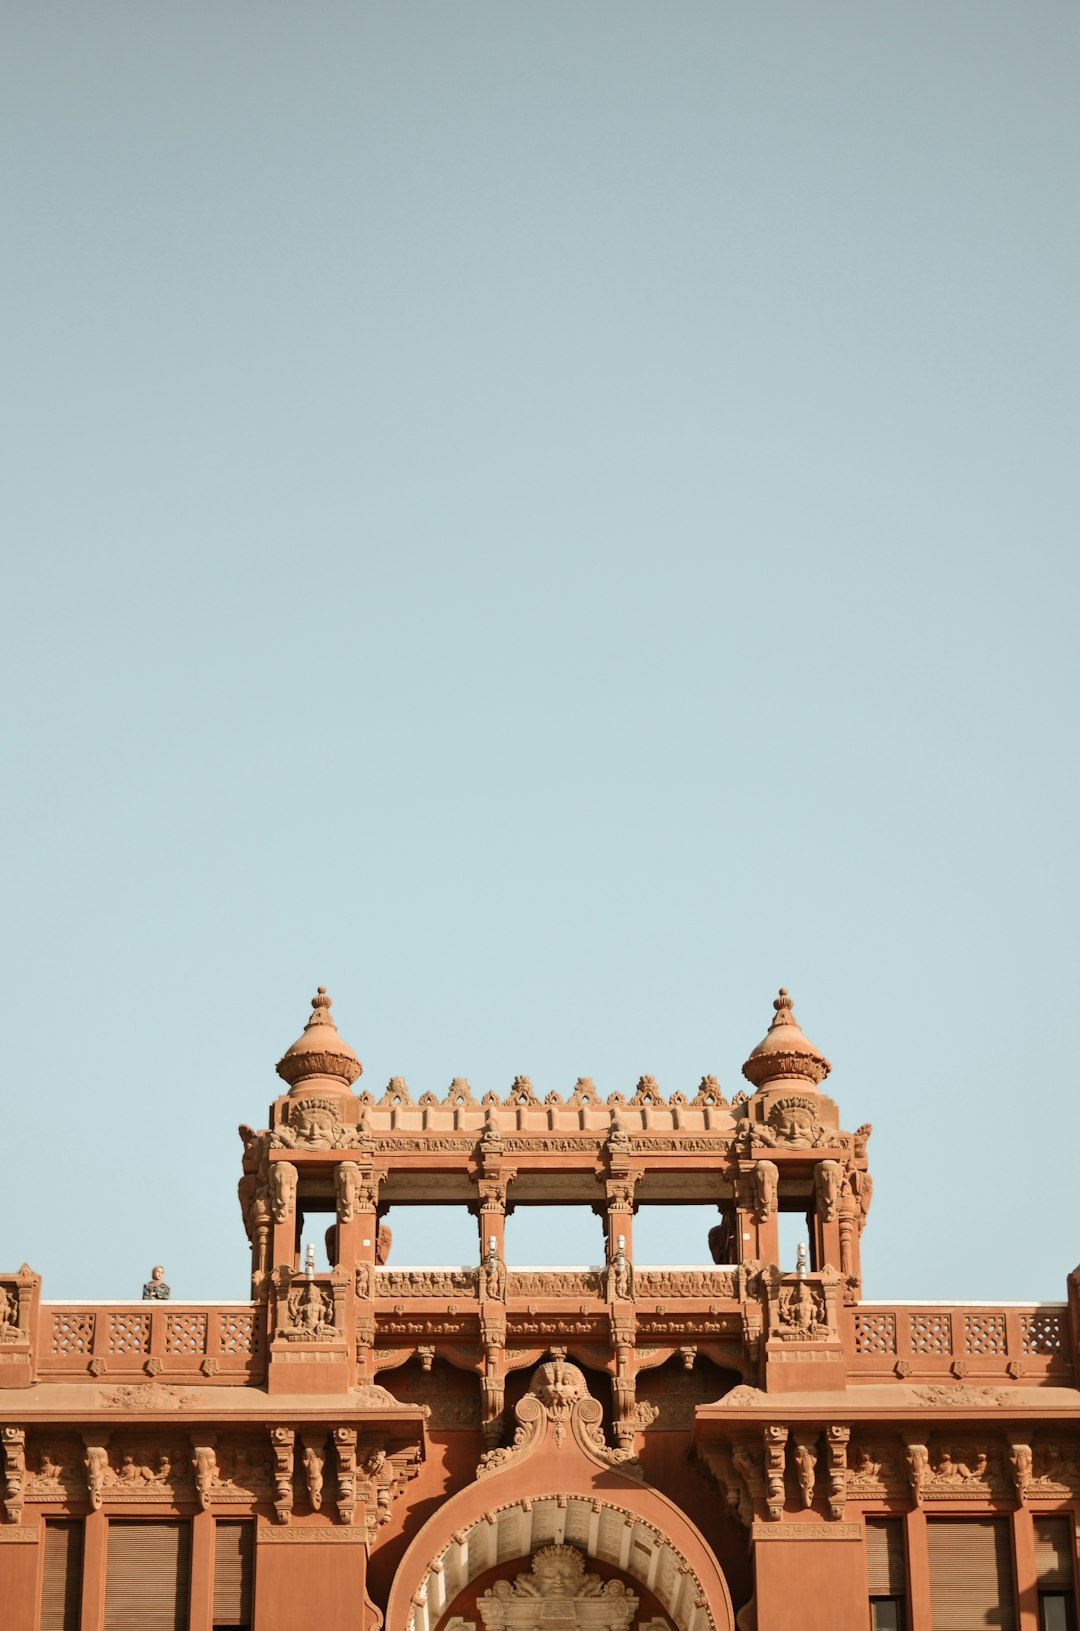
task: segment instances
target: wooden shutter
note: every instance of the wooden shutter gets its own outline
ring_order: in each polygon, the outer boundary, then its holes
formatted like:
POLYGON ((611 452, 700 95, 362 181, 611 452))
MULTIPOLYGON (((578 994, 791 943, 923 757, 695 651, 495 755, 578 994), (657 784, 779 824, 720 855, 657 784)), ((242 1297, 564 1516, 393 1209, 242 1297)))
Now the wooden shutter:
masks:
POLYGON ((253 1555, 253 1522, 249 1521, 219 1521, 215 1527, 215 1544, 213 1626, 248 1626, 251 1620, 252 1571, 253 1555))
POLYGON ((1037 1580, 1040 1586, 1071 1588, 1073 1581, 1072 1547, 1073 1543, 1073 1522, 1070 1517, 1050 1516, 1035 1516, 1034 1523, 1037 1580))
POLYGON ((933 1631, 973 1631, 984 1626, 999 1631, 1016 1631, 1009 1521, 1005 1519, 929 1519, 927 1526, 933 1631))
POLYGON ((45 1526, 40 1631, 79 1631, 82 1575, 83 1536, 83 1521, 62 1521, 46 1520, 45 1526))
POLYGON ((105 1631, 187 1631, 190 1557, 190 1521, 151 1522, 109 1519, 106 1576, 105 1631))
POLYGON ((899 1518, 877 1519, 867 1518, 866 1524, 868 1581, 868 1591, 871 1596, 904 1596, 906 1591, 903 1522, 899 1518))

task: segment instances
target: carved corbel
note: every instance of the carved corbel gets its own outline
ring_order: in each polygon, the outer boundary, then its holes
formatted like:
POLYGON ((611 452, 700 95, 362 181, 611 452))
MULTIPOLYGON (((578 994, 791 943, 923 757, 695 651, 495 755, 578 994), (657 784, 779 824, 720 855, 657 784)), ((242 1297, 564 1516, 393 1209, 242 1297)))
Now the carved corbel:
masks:
POLYGON ((200 1505, 203 1510, 210 1510, 212 1493, 219 1476, 214 1438, 204 1434, 202 1443, 192 1441, 192 1463, 196 1489, 200 1505))
POLYGON ((295 1433, 293 1429, 285 1427, 273 1427, 270 1435, 273 1454, 273 1478, 275 1493, 274 1503, 277 1520, 280 1524, 289 1524, 294 1504, 293 1482, 295 1433))
POLYGON ((102 1507, 104 1485, 109 1469, 107 1443, 94 1443, 84 1438, 84 1466, 86 1474, 89 1503, 92 1509, 96 1511, 102 1507))
POLYGON ((14 1426, 5 1426, 2 1430, 2 1440, 5 1487, 4 1506, 8 1522, 18 1524, 21 1518, 24 1498, 25 1462, 25 1429, 14 1426))
POLYGON ((755 1163, 752 1178, 752 1191, 755 1217, 760 1224, 777 1214, 778 1209, 778 1192, 779 1170, 775 1162, 762 1159, 755 1163))
POLYGON ((765 1501, 764 1454, 750 1438, 738 1437, 733 1442, 731 1448, 731 1460, 735 1472, 741 1480, 746 1491, 752 1510, 765 1501))
POLYGON ((1017 1496, 1018 1502, 1022 1506, 1026 1503, 1028 1487, 1032 1474, 1033 1455, 1029 1441, 1010 1440, 1007 1459, 1010 1474, 1017 1496))
POLYGON ((357 1433, 354 1428, 339 1427, 334 1429, 332 1435, 336 1458, 338 1491, 337 1500, 338 1522, 351 1526, 354 1517, 356 1498, 356 1453, 357 1433))
POLYGON ((905 1462, 908 1479, 913 1495, 916 1507, 922 1506, 929 1475, 929 1457, 927 1445, 908 1439, 905 1442, 905 1462))
POLYGON ((353 1161, 338 1162, 335 1169, 336 1213, 338 1224, 348 1223, 354 1218, 361 1179, 360 1167, 353 1161))
POLYGON ((850 1426, 834 1424, 826 1427, 825 1434, 827 1456, 828 1502, 830 1518, 836 1521, 842 1521, 844 1517, 847 1491, 847 1452, 851 1431, 850 1426))
POLYGON ((275 1222, 282 1223, 294 1216, 298 1173, 297 1168, 290 1162, 278 1161, 270 1165, 270 1196, 273 1215, 275 1222))
POLYGON ((785 1425, 771 1424, 765 1427, 763 1435, 766 1490, 766 1507, 770 1521, 779 1521, 782 1517, 785 1501, 785 1450, 790 1430, 785 1425))
POLYGON ((814 1495, 816 1466, 818 1457, 818 1436, 816 1432, 807 1433, 799 1432, 795 1436, 793 1457, 802 1505, 806 1510, 812 1507, 814 1495))
POLYGON ((317 1431, 303 1433, 301 1440, 302 1445, 301 1464, 310 1503, 313 1511, 319 1511, 322 1505, 325 1461, 326 1457, 326 1438, 324 1433, 317 1431))
POLYGON ((837 1219, 844 1174, 843 1167, 836 1160, 826 1160, 816 1163, 814 1170, 815 1192, 820 1220, 824 1222, 833 1222, 837 1219))
POLYGON ((744 1478, 736 1468, 731 1445, 724 1441, 720 1440, 698 1447, 698 1461, 705 1467, 719 1490, 731 1517, 745 1529, 749 1530, 753 1519, 753 1498, 744 1478))

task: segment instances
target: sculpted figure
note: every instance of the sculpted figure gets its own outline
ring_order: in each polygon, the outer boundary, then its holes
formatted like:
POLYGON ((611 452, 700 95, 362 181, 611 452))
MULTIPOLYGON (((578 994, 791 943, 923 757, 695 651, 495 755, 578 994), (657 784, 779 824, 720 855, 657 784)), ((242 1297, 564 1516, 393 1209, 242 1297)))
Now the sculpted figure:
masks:
POLYGON ((0 1341, 17 1340, 21 1334, 18 1324, 18 1296, 0 1284, 0 1341))
POLYGON ((91 1506, 94 1510, 99 1510, 102 1504, 102 1491, 109 1471, 107 1450, 100 1446, 87 1446, 84 1461, 87 1479, 88 1492, 91 1506))
POLYGON ((270 1178, 271 1204, 275 1221, 279 1223, 283 1222, 293 1215, 298 1177, 296 1167, 289 1162, 276 1162, 271 1165, 270 1178))
POLYGON ((306 1442, 302 1454, 302 1463, 309 1495, 313 1509, 317 1511, 321 1508, 322 1501, 324 1452, 311 1442, 306 1442))
POLYGON ((390 1227, 383 1223, 379 1223, 376 1236, 375 1259, 377 1267, 387 1264, 392 1244, 392 1232, 390 1227))

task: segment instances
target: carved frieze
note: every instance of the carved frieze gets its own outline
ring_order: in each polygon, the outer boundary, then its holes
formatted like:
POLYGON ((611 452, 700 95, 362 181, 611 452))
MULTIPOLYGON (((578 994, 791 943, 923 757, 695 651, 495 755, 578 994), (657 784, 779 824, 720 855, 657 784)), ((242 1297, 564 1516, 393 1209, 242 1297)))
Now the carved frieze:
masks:
POLYGON ((476 1299, 478 1287, 478 1269, 403 1269, 379 1268, 375 1274, 375 1295, 377 1299, 405 1299, 418 1297, 476 1299))
POLYGON ((638 1609, 639 1598, 619 1579, 602 1580, 598 1575, 586 1571, 584 1554, 574 1545, 556 1544, 539 1549, 532 1557, 530 1569, 509 1580, 500 1580, 476 1600, 484 1631, 547 1631, 558 1626, 559 1631, 628 1631, 638 1609))

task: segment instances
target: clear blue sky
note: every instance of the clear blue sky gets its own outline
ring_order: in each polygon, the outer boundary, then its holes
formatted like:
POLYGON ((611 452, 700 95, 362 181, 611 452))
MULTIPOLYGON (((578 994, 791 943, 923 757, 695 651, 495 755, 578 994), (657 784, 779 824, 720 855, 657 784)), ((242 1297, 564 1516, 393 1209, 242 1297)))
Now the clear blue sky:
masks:
POLYGON ((544 1093, 589 1073, 607 1093, 651 1071, 669 1093, 715 1071, 729 1094, 784 982, 807 1033, 830 1055, 845 1126, 871 1121, 875 1203, 863 1247, 867 1296, 1057 1298, 1080 1253, 1075 1197, 1077 536, 1080 423, 1080 13, 1072 3, 830 4, 120 4, 68 7, 8 6, 2 49, 4 518, 3 1074, 6 1080, 0 1262, 42 1270, 47 1297, 124 1297, 162 1260, 177 1295, 244 1295, 248 1257, 235 1200, 239 1120, 263 1124, 279 1057, 322 982, 374 1088, 403 1073, 416 1094, 465 1074, 479 1094, 525 1071, 544 1093))

